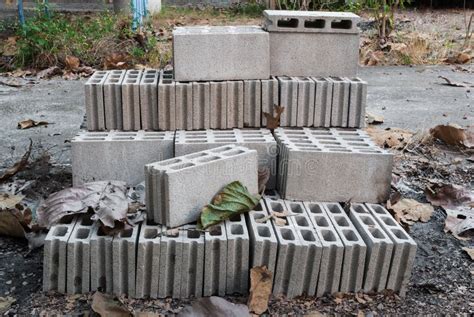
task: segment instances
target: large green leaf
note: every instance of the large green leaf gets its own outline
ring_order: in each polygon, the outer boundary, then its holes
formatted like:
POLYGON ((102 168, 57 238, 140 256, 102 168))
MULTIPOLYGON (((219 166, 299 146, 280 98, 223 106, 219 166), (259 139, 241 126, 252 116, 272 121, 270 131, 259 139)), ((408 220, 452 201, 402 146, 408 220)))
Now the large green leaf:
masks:
POLYGON ((203 208, 198 223, 199 228, 206 229, 227 219, 234 215, 237 215, 252 210, 258 203, 261 198, 260 195, 255 195, 250 194, 246 187, 242 185, 239 181, 234 181, 223 188, 214 198, 211 204, 209 204, 203 208))

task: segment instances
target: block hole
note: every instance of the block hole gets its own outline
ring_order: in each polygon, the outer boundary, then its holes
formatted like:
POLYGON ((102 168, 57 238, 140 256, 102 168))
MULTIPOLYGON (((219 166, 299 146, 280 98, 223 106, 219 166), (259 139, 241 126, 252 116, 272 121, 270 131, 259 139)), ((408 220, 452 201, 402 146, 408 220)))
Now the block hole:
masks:
POLYGON ((321 214, 323 213, 322 208, 319 204, 310 204, 308 205, 310 213, 317 214, 321 214))
POLYGON ((269 228, 265 226, 259 226, 257 227, 258 235, 261 237, 270 237, 271 235, 269 228))
POLYGON ((317 216, 313 219, 315 219, 317 226, 322 227, 329 227, 329 224, 326 218, 322 216, 317 216))
POLYGON ((242 218, 241 219, 241 214, 236 214, 238 215, 232 215, 229 219, 229 221, 234 222, 240 222, 242 218))
POLYGON ((306 147, 298 147, 298 149, 306 151, 317 152, 321 152, 322 150, 316 147, 312 147, 308 146, 306 147))
POLYGON ((101 81, 101 79, 92 79, 88 82, 91 84, 99 84, 101 81))
POLYGON ((289 140, 295 142, 295 146, 296 145, 310 144, 313 143, 309 140, 306 140, 301 139, 297 140, 289 140))
POLYGON ((181 162, 183 161, 180 159, 171 159, 169 160, 163 161, 158 163, 157 165, 162 166, 166 166, 174 164, 181 162))
POLYGON ((322 230, 321 232, 323 240, 327 241, 332 242, 336 241, 336 237, 332 231, 326 230, 322 230))
POLYGON ((82 139, 86 141, 104 141, 105 139, 106 138, 98 137, 83 137, 82 139))
POLYGON ((307 241, 312 242, 316 241, 316 239, 312 231, 308 230, 301 230, 301 237, 302 235, 303 240, 307 241))
POLYGON ((252 143, 255 142, 263 142, 266 140, 263 138, 244 138, 244 142, 252 143))
POLYGON ((178 170, 194 166, 196 165, 192 163, 187 162, 189 163, 184 163, 171 166, 170 165, 170 169, 177 170, 178 170))
POLYGON ((302 214, 304 213, 304 211, 301 205, 297 203, 290 203, 289 206, 290 204, 290 209, 293 213, 302 214))
POLYGON ((330 136, 318 136, 314 135, 314 138, 318 140, 329 140, 336 141, 337 139, 337 138, 330 136))
POLYGON ((342 227, 348 227, 350 226, 346 218, 341 216, 342 217, 336 217, 335 219, 337 224, 342 227))
POLYGON ((364 153, 382 153, 381 151, 377 150, 376 150, 360 149, 359 152, 364 153))
POLYGON ((263 211, 262 203, 260 201, 254 208, 253 210, 256 211, 263 211))
POLYGON ((343 230, 343 234, 345 238, 349 241, 358 241, 358 238, 354 231, 350 230, 343 230))
POLYGON ((370 226, 375 226, 375 224, 373 220, 370 217, 366 216, 361 216, 360 218, 365 225, 370 226))
POLYGON ((378 205, 371 205, 372 210, 376 213, 379 214, 383 215, 387 215, 387 213, 384 208, 378 205))
POLYGON ((284 210, 284 209, 282 204, 278 202, 270 202, 270 204, 272 211, 279 212, 283 212, 284 210))
POLYGON ((208 156, 208 154, 207 153, 199 152, 198 153, 190 154, 186 156, 187 158, 192 159, 198 158, 206 156, 208 156))
POLYGON ((240 225, 239 225, 236 224, 231 226, 231 234, 236 235, 243 235, 244 231, 243 233, 243 227, 240 225))
POLYGON ((364 205, 353 205, 351 206, 353 211, 360 214, 367 214, 367 210, 362 206, 364 205))
MULTIPOLYGON (((305 132, 300 130, 284 130, 284 133, 288 135, 305 135, 305 132)), ((288 78, 287 78, 288 80, 290 79, 288 78)))
POLYGON ((374 238, 379 239, 383 239, 385 238, 381 231, 379 229, 375 228, 370 228, 369 231, 374 238))
POLYGON ((93 222, 90 217, 89 215, 84 215, 81 219, 81 225, 84 226, 92 226, 93 222))
POLYGON ((291 241, 295 240, 295 237, 292 231, 289 229, 282 228, 281 231, 281 235, 284 240, 291 241))
POLYGON ((214 226, 210 228, 209 233, 212 236, 221 236, 222 234, 222 230, 221 226, 214 226))
MULTIPOLYGON (((328 141, 324 140, 325 141, 320 141, 321 144, 334 145, 338 145, 340 146, 341 144, 342 143, 332 141, 328 141)), ((337 148, 342 148, 344 147, 334 147, 337 148)))
POLYGON ((238 155, 246 152, 243 150, 237 149, 235 150, 221 153, 223 154, 221 155, 228 156, 233 156, 238 155))
POLYGON ((254 213, 252 214, 254 219, 256 220, 261 219, 265 217, 263 214, 259 213, 254 213))
POLYGON ((387 225, 390 226, 396 226, 396 225, 395 221, 391 218, 387 217, 381 217, 382 221, 387 225))
MULTIPOLYGON (((355 136, 360 137, 360 134, 356 132, 352 128, 352 131, 347 131, 337 130, 338 134, 342 136, 355 136)), ((339 78, 340 81, 343 81, 341 80, 343 79, 339 78)), ((334 77, 333 78, 334 80, 334 77)))
POLYGON ((305 217, 299 216, 300 217, 295 217, 295 220, 298 226, 303 227, 309 227, 309 225, 308 221, 305 217))
POLYGON ((351 150, 339 148, 329 148, 328 150, 332 152, 350 153, 352 152, 351 150))
POLYGON ((343 137, 342 139, 346 141, 357 142, 363 142, 366 141, 362 138, 354 137, 343 137))
POLYGON ((154 80, 153 79, 149 79, 147 78, 143 80, 143 83, 146 84, 153 84, 154 82, 154 80))
POLYGON ((333 20, 331 23, 331 28, 336 29, 351 29, 352 27, 352 21, 350 20, 333 20))
POLYGON ((199 239, 201 235, 201 234, 202 233, 197 230, 187 230, 187 238, 192 239, 199 239))
POLYGON ((404 240, 408 240, 408 238, 406 234, 406 233, 399 229, 392 229, 392 233, 399 239, 404 240))
POLYGON ((277 21, 277 25, 278 27, 287 28, 297 28, 299 23, 298 19, 294 18, 283 18, 285 19, 280 19, 277 21))
POLYGON ((77 230, 76 234, 76 238, 79 239, 85 239, 89 236, 90 230, 90 229, 85 228, 81 228, 77 230))
POLYGON ((220 159, 220 157, 216 156, 206 156, 208 157, 204 157, 197 160, 197 162, 203 163, 208 162, 214 161, 220 159))
POLYGON ((328 204, 326 205, 330 213, 331 212, 333 214, 340 214, 341 212, 341 207, 337 204, 328 204))
POLYGON ((221 147, 210 150, 210 152, 217 153, 219 153, 227 151, 233 149, 233 147, 229 146, 225 146, 221 147))
POLYGON ((158 237, 158 229, 154 228, 146 228, 144 236, 145 239, 154 239, 158 237))
POLYGON ((122 231, 119 236, 122 238, 127 238, 131 237, 133 233, 133 229, 129 229, 122 231))
POLYGON ((327 22, 323 19, 315 19, 313 20, 306 20, 304 23, 304 27, 306 28, 310 28, 321 29, 325 27, 325 22, 327 22))
POLYGON ((233 138, 230 138, 226 139, 216 139, 215 142, 218 143, 236 143, 237 141, 237 140, 233 138))
POLYGON ((162 136, 145 136, 141 139, 146 140, 164 140, 164 137, 162 136))
POLYGON ((351 142, 347 144, 349 144, 349 145, 357 147, 363 147, 361 148, 367 147, 371 146, 370 145, 366 143, 360 142, 351 142))
POLYGON ((68 228, 66 227, 58 226, 60 227, 56 227, 53 234, 56 237, 62 237, 66 235, 68 231, 68 228))
POLYGON ((330 131, 326 130, 311 130, 311 134, 314 136, 323 136, 332 135, 332 133, 330 131))
POLYGON ((172 84, 172 80, 168 79, 163 79, 162 82, 162 84, 172 84))
POLYGON ((125 137, 113 137, 110 139, 116 141, 125 140, 134 140, 134 137, 127 137, 123 136, 125 137))
POLYGON ((67 215, 69 216, 65 216, 60 219, 59 223, 62 224, 71 224, 75 217, 75 215, 67 215))

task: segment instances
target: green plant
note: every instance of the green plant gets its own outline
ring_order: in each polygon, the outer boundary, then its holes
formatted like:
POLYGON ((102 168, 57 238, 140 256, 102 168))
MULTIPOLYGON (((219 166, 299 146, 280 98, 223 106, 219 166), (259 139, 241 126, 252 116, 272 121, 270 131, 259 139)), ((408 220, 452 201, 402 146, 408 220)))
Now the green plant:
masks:
POLYGON ((404 8, 405 5, 410 3, 412 0, 366 0, 362 2, 368 9, 372 11, 375 21, 377 25, 378 32, 378 36, 381 43, 385 43, 388 37, 394 29, 395 25, 394 16, 395 12, 400 8, 404 8))

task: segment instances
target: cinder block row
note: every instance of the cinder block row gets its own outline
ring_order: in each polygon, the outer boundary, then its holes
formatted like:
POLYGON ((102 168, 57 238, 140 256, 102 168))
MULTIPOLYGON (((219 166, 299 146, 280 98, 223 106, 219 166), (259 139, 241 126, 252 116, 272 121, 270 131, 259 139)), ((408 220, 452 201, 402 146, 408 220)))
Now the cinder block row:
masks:
POLYGON ((247 187, 250 193, 257 194, 258 190, 258 182, 257 178, 258 166, 257 151, 239 146, 229 145, 177 157, 159 162, 145 165, 146 195, 147 212, 149 219, 169 227, 175 227, 194 222, 198 219, 201 209, 211 201, 215 194, 228 184, 237 180, 247 187))
POLYGON ((72 139, 72 165, 73 183, 75 186, 94 181, 109 180, 115 180, 124 181, 132 186, 144 181, 144 173, 143 166, 146 164, 170 158, 174 156, 174 132, 154 132, 150 131, 126 132, 112 131, 110 132, 81 132, 72 139))
POLYGON ((283 198, 296 200, 313 201, 344 202, 342 201, 381 203, 388 199, 390 188, 393 155, 375 145, 365 132, 361 130, 335 129, 323 129, 309 128, 295 129, 277 128, 274 134, 277 140, 279 149, 279 168, 278 191, 283 198))
POLYGON ((120 296, 124 294, 127 294, 132 297, 136 296, 135 285, 136 287, 136 248, 137 248, 140 225, 139 225, 129 229, 122 231, 113 238, 112 245, 112 250, 113 292, 115 295, 120 296))
POLYGON ((216 130, 194 131, 176 131, 175 144, 175 156, 180 156, 214 148, 225 145, 230 145, 232 144, 246 147, 257 151, 259 167, 266 167, 270 172, 270 178, 265 188, 274 189, 276 184, 277 168, 277 144, 269 129, 234 129, 232 130, 216 130))
POLYGON ((227 237, 227 260, 226 283, 226 290, 227 294, 231 294, 238 293, 244 295, 248 293, 249 287, 249 256, 250 242, 248 230, 246 224, 245 217, 243 214, 239 214, 225 221, 225 225, 227 237))

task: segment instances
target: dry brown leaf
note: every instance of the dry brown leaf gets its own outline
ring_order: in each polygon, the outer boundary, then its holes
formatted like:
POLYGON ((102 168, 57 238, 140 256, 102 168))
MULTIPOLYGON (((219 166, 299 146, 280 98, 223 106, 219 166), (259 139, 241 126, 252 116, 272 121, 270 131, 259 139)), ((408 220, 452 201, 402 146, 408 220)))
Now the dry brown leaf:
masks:
POLYGON ((257 267, 253 267, 250 272, 250 278, 251 282, 250 291, 248 302, 249 311, 254 313, 259 315, 264 313, 268 308, 268 302, 272 291, 273 273, 268 270, 266 266, 259 266, 257 267))
POLYGON ((366 304, 367 302, 366 300, 362 298, 362 296, 357 293, 356 292, 355 297, 356 301, 361 304, 366 304))
POLYGON ((474 148, 474 126, 463 128, 455 124, 449 124, 447 125, 439 125, 431 129, 430 130, 430 134, 435 138, 440 140, 449 145, 460 146, 468 148, 474 148))
POLYGON ((32 141, 30 138, 30 142, 29 147, 27 151, 20 160, 20 161, 16 162, 14 165, 7 169, 5 171, 1 176, 0 174, 0 182, 3 182, 7 180, 13 176, 17 173, 25 168, 28 162, 28 160, 30 156, 32 148, 32 141))
POLYGON ((114 296, 100 293, 101 292, 95 292, 92 298, 92 302, 91 309, 102 317, 128 317, 132 315, 128 309, 122 304, 118 301, 114 299, 114 296))
POLYGON ((16 79, 14 77, 13 79, 1 80, 0 81, 0 85, 2 85, 11 87, 15 88, 19 88, 24 86, 25 85, 16 79))
POLYGON ((128 67, 129 56, 127 54, 121 53, 113 53, 105 57, 104 64, 104 68, 107 69, 127 69, 128 67))
POLYGON ((456 209, 445 209, 447 216, 445 220, 445 224, 444 231, 452 234, 456 238, 460 240, 466 240, 471 238, 474 234, 474 209, 467 207, 463 206, 456 209))
POLYGON ((24 196, 20 195, 11 195, 7 193, 0 193, 0 210, 3 209, 8 209, 13 208, 19 203, 23 200, 24 196))
POLYGON ((62 74, 62 70, 57 66, 53 66, 43 70, 37 73, 37 78, 40 79, 48 79, 54 77, 54 76, 62 74))
POLYGON ((66 70, 70 70, 71 71, 75 70, 79 68, 80 62, 79 58, 78 58, 74 56, 67 55, 65 59, 65 66, 66 70))
POLYGON ((20 221, 19 217, 22 217, 21 212, 17 210, 5 210, 0 212, 0 235, 13 237, 16 238, 25 238, 25 231, 20 221))
POLYGON ((3 56, 15 56, 17 52, 18 48, 17 48, 16 44, 18 37, 16 36, 11 36, 13 37, 8 37, 6 41, 5 41, 1 52, 3 56))
POLYGON ((366 113, 367 119, 367 123, 370 124, 382 124, 384 121, 384 117, 381 115, 374 114, 367 112, 366 113))
POLYGON ((472 83, 466 82, 457 82, 453 81, 450 79, 446 77, 442 76, 439 76, 437 77, 443 79, 447 82, 445 83, 441 83, 441 85, 445 85, 455 87, 463 87, 465 88, 474 87, 474 86, 472 83))
POLYGON ((261 194, 265 191, 266 185, 267 184, 270 177, 270 170, 267 166, 263 166, 258 168, 258 192, 261 194))
POLYGON ((463 250, 468 254, 472 261, 473 259, 474 261, 474 248, 472 248, 462 247, 463 250))
POLYGON ((26 129, 30 128, 44 125, 48 125, 49 123, 45 121, 35 121, 31 119, 26 119, 28 120, 25 120, 18 122, 17 127, 19 129, 26 129))
POLYGON ((444 208, 454 208, 457 206, 464 205, 474 207, 474 191, 466 189, 461 186, 449 184, 450 185, 433 186, 425 190, 425 194, 428 200, 432 205, 436 206, 440 206, 444 208))
POLYGON ((398 128, 388 128, 384 130, 380 129, 376 127, 369 127, 365 130, 371 137, 376 144, 384 148, 400 149, 405 147, 407 143, 411 140, 414 134, 410 131, 398 128))
POLYGON ((377 65, 383 60, 384 56, 384 52, 379 50, 377 51, 368 50, 365 54, 363 64, 369 66, 373 66, 377 65))
POLYGON ((393 205, 389 202, 387 202, 387 208, 393 211, 396 220, 401 223, 405 223, 410 225, 418 221, 426 222, 430 219, 432 214, 434 210, 430 204, 422 203, 412 199, 403 198, 393 205))
POLYGON ((277 105, 274 105, 274 110, 275 116, 266 112, 262 112, 265 117, 267 121, 266 128, 272 131, 280 126, 280 122, 281 114, 284 112, 285 108, 277 105))

